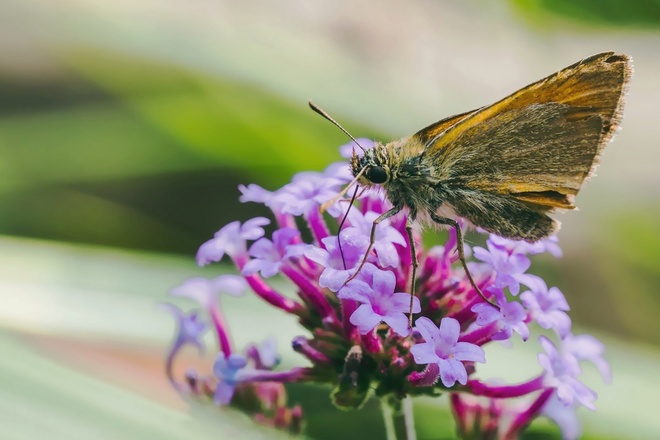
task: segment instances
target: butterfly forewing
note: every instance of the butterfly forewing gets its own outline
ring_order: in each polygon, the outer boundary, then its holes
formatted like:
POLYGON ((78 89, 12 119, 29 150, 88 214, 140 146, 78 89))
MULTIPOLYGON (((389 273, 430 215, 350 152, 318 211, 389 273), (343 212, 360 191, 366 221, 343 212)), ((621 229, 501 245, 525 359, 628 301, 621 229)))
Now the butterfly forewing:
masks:
MULTIPOLYGON (((627 86, 631 74, 630 59, 627 55, 606 52, 586 58, 543 79, 529 85, 490 106, 486 106, 474 112, 468 112, 458 116, 469 115, 464 118, 451 117, 439 122, 438 125, 455 118, 460 122, 451 127, 442 137, 442 142, 432 145, 431 150, 442 149, 453 143, 461 134, 462 129, 467 125, 476 125, 500 113, 515 109, 525 108, 531 105, 552 102, 564 103, 598 115, 608 120, 608 130, 617 124, 621 116, 621 97, 627 86)), ((431 128, 427 127, 419 133, 431 128)))
POLYGON ((620 121, 622 100, 631 72, 630 59, 624 55, 608 52, 592 56, 528 86, 492 105, 445 119, 420 131, 407 140, 405 145, 422 147, 420 162, 433 178, 433 201, 431 208, 449 205, 457 215, 486 230, 505 237, 535 241, 556 231, 559 223, 546 215, 555 208, 574 209, 574 199, 586 178, 592 174, 605 144, 611 137, 620 121))

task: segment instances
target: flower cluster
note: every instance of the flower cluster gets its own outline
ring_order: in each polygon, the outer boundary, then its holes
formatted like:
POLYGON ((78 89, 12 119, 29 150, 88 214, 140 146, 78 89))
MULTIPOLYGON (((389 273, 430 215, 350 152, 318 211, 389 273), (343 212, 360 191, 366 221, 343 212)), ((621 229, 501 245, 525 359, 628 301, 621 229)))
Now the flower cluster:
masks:
MULTIPOLYGON (((606 380, 610 369, 602 356, 604 347, 590 335, 572 335, 567 302, 558 288, 548 287, 540 277, 529 273, 531 255, 547 252, 555 256, 562 255, 554 237, 532 244, 490 236, 485 247, 467 248, 470 270, 479 286, 499 308, 484 302, 469 282, 457 260, 456 235, 450 230, 446 244, 424 249, 418 230, 413 234, 420 264, 414 297, 409 291, 412 261, 403 214, 381 222, 376 229, 374 246, 367 256, 373 220, 391 207, 377 190, 360 195, 352 208, 342 199, 323 214, 319 206, 333 198, 352 177, 344 163, 338 163, 321 172, 304 172, 273 193, 255 185, 241 186, 241 201, 261 203, 272 210, 274 222, 262 217, 226 225, 198 249, 197 262, 202 266, 229 257, 241 275, 223 275, 214 279, 195 278, 172 290, 171 295, 193 299, 202 309, 186 313, 172 305, 166 305, 178 322, 178 332, 167 358, 166 370, 173 385, 182 392, 212 397, 217 405, 235 404, 251 412, 259 421, 296 432, 301 429, 302 413, 300 407, 288 407, 283 382, 320 382, 332 385, 331 400, 340 408, 358 408, 371 396, 386 399, 402 399, 407 396, 449 394, 460 436, 467 438, 486 433, 488 438, 515 438, 535 417, 546 416, 558 423, 567 439, 580 435, 574 412, 579 405, 594 409, 595 393, 580 381, 581 361, 593 362, 606 380), (279 311, 295 315, 307 333, 291 341, 294 350, 308 360, 309 365, 276 372, 278 358, 273 341, 248 347, 241 353, 234 348, 220 305, 218 294, 242 295, 249 290, 279 311), (530 323, 555 332, 555 344, 547 336, 540 336, 539 373, 526 382, 508 385, 475 379, 477 364, 486 362, 484 345, 517 337, 528 340, 530 323), (211 374, 204 376, 190 370, 182 381, 174 377, 173 362, 183 346, 192 345, 203 351, 202 336, 211 327, 220 347, 211 374), (288 296, 274 288, 268 279, 278 274, 290 280, 296 297, 288 296), (409 326, 409 312, 413 312, 414 327, 409 326), (268 226, 274 231, 267 236, 264 229, 268 226)), ((341 147, 345 155, 352 147, 341 147)))

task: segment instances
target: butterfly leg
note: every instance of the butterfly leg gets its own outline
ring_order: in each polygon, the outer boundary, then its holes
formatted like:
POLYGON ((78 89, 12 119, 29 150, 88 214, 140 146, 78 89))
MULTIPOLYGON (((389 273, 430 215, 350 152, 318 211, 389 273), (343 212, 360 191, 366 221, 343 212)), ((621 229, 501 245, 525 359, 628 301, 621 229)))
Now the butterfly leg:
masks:
POLYGON ((419 263, 418 261, 413 233, 413 223, 415 219, 413 212, 408 217, 406 221, 406 229, 410 245, 412 268, 411 289, 410 291, 411 295, 410 299, 409 318, 409 328, 412 328, 413 312, 413 299, 415 294, 416 288, 416 274, 419 263))
POLYGON ((374 220, 372 226, 370 234, 370 241, 369 245, 361 262, 358 268, 353 275, 348 278, 344 284, 345 284, 354 279, 359 273, 363 267, 375 243, 375 236, 377 225, 386 219, 395 215, 401 211, 401 208, 397 207, 394 207, 382 214, 374 220))
POLYGON ((474 280, 467 266, 467 265, 464 253, 464 241, 462 231, 458 222, 452 219, 438 216, 431 212, 431 219, 435 222, 441 225, 447 225, 453 227, 456 233, 457 239, 457 247, 459 258, 470 283, 482 299, 499 310, 499 306, 490 301, 483 293, 474 280))

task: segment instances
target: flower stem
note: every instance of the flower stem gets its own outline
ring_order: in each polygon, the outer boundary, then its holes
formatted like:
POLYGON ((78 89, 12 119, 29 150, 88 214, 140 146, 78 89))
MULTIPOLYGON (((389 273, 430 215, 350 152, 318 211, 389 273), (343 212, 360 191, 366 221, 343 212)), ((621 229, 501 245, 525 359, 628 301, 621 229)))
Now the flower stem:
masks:
POLYGON ((413 407, 411 398, 407 397, 402 400, 391 398, 381 398, 381 408, 383 416, 387 440, 396 440, 400 439, 411 440, 416 440, 416 432, 414 426, 413 407))
POLYGON ((387 440, 397 440, 397 438, 394 420, 394 411, 387 399, 381 399, 381 409, 383 416, 387 440))
POLYGON ((403 399, 403 415, 405 424, 406 432, 406 440, 416 440, 416 432, 414 424, 413 404, 412 399, 409 395, 403 399))

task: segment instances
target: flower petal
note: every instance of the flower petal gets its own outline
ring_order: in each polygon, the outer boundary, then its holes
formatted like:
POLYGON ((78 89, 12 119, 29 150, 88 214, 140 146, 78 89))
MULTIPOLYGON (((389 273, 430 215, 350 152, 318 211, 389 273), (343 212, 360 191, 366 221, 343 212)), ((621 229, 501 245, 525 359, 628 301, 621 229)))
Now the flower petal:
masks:
POLYGON ((392 272, 379 270, 373 273, 373 281, 372 285, 374 291, 378 292, 382 295, 389 295, 393 292, 395 283, 395 276, 392 272))
MULTIPOLYGON (((391 310, 407 313, 410 311, 410 302, 411 296, 409 293, 400 292, 392 294, 392 306, 391 310)), ((420 303, 419 298, 413 296, 412 300, 413 302, 412 312, 417 313, 421 312, 421 307, 420 303)))
POLYGON ((486 362, 484 349, 472 343, 464 342, 458 342, 455 346, 452 353, 454 358, 459 361, 468 361, 479 362, 483 363, 486 362))
POLYGON ((467 383, 467 373, 463 364, 455 359, 450 359, 446 360, 442 359, 438 362, 440 369, 440 377, 444 386, 448 388, 452 387, 457 381, 463 385, 467 383))
POLYGON ((263 217, 257 217, 246 221, 240 228, 240 237, 245 240, 255 240, 263 236, 265 232, 262 226, 270 224, 270 219, 263 217))
POLYGON ((373 330, 381 321, 382 317, 374 312, 370 304, 363 304, 357 308, 350 318, 350 322, 357 327, 360 334, 366 334, 373 330))
POLYGON ((412 331, 409 327, 409 320, 404 314, 400 313, 396 315, 390 315, 386 316, 381 319, 391 327, 393 331, 402 336, 407 336, 412 331))
POLYGON ((410 350, 411 355, 412 354, 414 359, 417 364, 422 364, 437 363, 440 359, 437 355, 434 350, 434 345, 431 343, 425 343, 427 342, 415 344, 410 350))
POLYGON ((435 345, 435 341, 440 339, 439 330, 437 326, 430 319, 426 317, 419 317, 415 322, 415 326, 422 336, 426 342, 435 345))
POLYGON ((439 329, 439 335, 441 340, 447 345, 451 346, 455 345, 458 340, 459 335, 460 331, 460 324, 455 318, 446 317, 442 318, 439 329))
POLYGON ((361 303, 370 303, 372 290, 370 286, 366 283, 360 280, 354 279, 349 282, 340 289, 337 295, 337 297, 341 299, 352 300, 357 301, 361 303))
POLYGON ((214 394, 213 400, 215 404, 223 406, 228 405, 231 401, 236 389, 236 385, 220 381, 217 385, 214 394))

